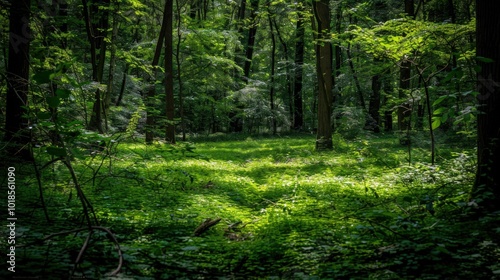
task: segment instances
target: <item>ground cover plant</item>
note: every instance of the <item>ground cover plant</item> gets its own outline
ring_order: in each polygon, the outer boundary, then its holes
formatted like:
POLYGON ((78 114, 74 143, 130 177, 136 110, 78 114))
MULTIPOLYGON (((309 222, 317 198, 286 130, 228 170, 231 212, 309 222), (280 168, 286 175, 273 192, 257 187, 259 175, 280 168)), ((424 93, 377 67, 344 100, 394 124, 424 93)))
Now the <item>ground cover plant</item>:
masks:
POLYGON ((0 242, 5 250, 0 279, 16 277, 51 279, 79 278, 162 279, 499 279, 500 149, 500 53, 497 48, 500 44, 500 1, 444 0, 316 0, 312 1, 136 0, 0 0, 0 179, 0 200, 8 202, 0 242))
POLYGON ((18 195, 18 227, 17 275, 58 279, 70 277, 103 278, 117 267, 121 255, 119 279, 458 279, 495 279, 500 272, 498 247, 500 226, 498 215, 474 216, 476 203, 468 198, 474 175, 474 151, 463 146, 439 145, 437 165, 428 164, 429 152, 425 144, 414 146, 410 163, 407 148, 399 145, 399 136, 391 134, 379 135, 367 134, 360 140, 345 140, 339 135, 334 136, 335 150, 330 152, 315 152, 312 135, 300 134, 269 137, 241 135, 215 135, 172 146, 159 142, 148 146, 131 138, 117 142, 112 151, 93 152, 92 156, 74 160, 74 168, 86 196, 92 205, 100 227, 107 228, 110 232, 96 230, 90 236, 87 230, 68 232, 85 224, 81 206, 65 166, 58 162, 43 170, 44 198, 50 222, 46 221, 42 210, 36 180, 26 175, 33 169, 28 166, 19 170, 18 179, 24 184, 18 195), (205 221, 217 221, 213 226, 199 230, 205 221))

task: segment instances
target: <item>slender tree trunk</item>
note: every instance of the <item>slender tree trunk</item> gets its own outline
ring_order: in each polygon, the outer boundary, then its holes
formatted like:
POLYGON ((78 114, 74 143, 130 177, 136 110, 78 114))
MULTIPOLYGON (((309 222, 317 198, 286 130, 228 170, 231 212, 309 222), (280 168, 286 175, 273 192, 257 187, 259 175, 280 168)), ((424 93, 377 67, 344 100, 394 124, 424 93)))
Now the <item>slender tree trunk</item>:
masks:
POLYGON ((250 0, 251 5, 250 20, 251 25, 248 33, 246 50, 245 55, 245 60, 243 68, 244 72, 244 78, 247 82, 250 76, 251 64, 252 61, 256 35, 257 31, 257 25, 256 20, 258 13, 259 0, 250 0))
MULTIPOLYGON (((342 52, 341 47, 339 43, 336 43, 334 47, 335 57, 335 75, 337 78, 341 75, 342 57, 342 52)), ((341 34, 342 32, 341 27, 342 29, 342 6, 340 1, 337 5, 336 11, 336 15, 335 30, 337 34, 341 34)), ((337 95, 340 99, 340 94, 341 90, 339 87, 337 95)))
POLYGON ((379 112, 380 108, 380 98, 381 84, 380 75, 376 74, 376 75, 372 76, 372 92, 370 96, 369 107, 365 125, 365 128, 377 133, 380 132, 380 116, 379 112))
POLYGON ((126 85, 127 78, 129 66, 128 63, 125 67, 124 72, 123 70, 122 80, 121 84, 120 89, 117 100, 116 101, 115 106, 120 106, 121 102, 123 98, 124 93, 126 85))
MULTIPOLYGON (((400 83, 399 88, 398 95, 400 99, 405 99, 407 96, 406 91, 410 89, 411 69, 411 62, 404 58, 403 58, 401 63, 400 72, 400 83)), ((409 127, 410 123, 408 122, 411 112, 410 104, 407 102, 405 102, 398 107, 398 129, 401 131, 406 131, 409 127)), ((405 12, 407 16, 411 17, 415 17, 414 4, 414 0, 405 0, 405 12)))
MULTIPOLYGON (((400 76, 400 80, 398 93, 398 97, 403 100, 403 99, 407 98, 407 91, 410 90, 411 68, 411 63, 405 60, 401 63, 400 76)), ((411 107, 409 102, 403 102, 398 108, 398 128, 401 132, 407 130, 410 124, 408 120, 411 114, 411 107)))
MULTIPOLYGON (((366 105, 361 87, 357 73, 354 67, 354 65, 351 50, 352 50, 350 42, 349 41, 346 51, 348 64, 352 74, 356 90, 356 92, 358 96, 358 100, 359 104, 364 114, 366 111, 366 105)), ((353 18, 349 17, 349 22, 352 23, 352 19, 353 18)))
POLYGON ((28 146, 30 139, 30 134, 28 130, 28 121, 22 117, 26 112, 26 108, 28 100, 28 86, 30 62, 30 47, 31 31, 29 26, 30 22, 31 4, 31 0, 18 0, 11 2, 9 21, 9 46, 8 63, 6 76, 7 80, 6 112, 5 119, 5 130, 4 139, 9 145, 7 149, 7 153, 13 156, 28 160, 32 159, 31 153, 28 146))
POLYGON ((240 4, 238 8, 238 11, 236 16, 238 28, 238 33, 242 34, 243 32, 243 20, 245 19, 246 9, 246 1, 248 0, 240 0, 240 4))
MULTIPOLYGON (((92 69, 92 77, 93 81, 101 84, 103 81, 104 66, 106 57, 106 41, 107 31, 109 27, 109 15, 108 8, 110 4, 110 0, 102 0, 99 4, 103 9, 101 12, 97 3, 92 3, 89 12, 88 1, 86 0, 82 0, 83 8, 83 12, 85 20, 88 40, 90 44, 90 50, 92 69), (94 16, 98 17, 98 21, 94 24, 94 16), (96 54, 98 50, 100 54, 96 54)), ((94 103, 92 112, 88 127, 90 130, 96 130, 100 133, 105 132, 102 125, 103 117, 103 112, 104 108, 103 103, 103 94, 100 89, 97 89, 94 96, 94 103)))
POLYGON ((174 117, 175 113, 174 98, 173 75, 173 40, 172 36, 173 32, 173 0, 166 0, 166 5, 164 17, 166 17, 165 41, 165 45, 164 64, 165 74, 166 114, 167 121, 166 130, 166 141, 172 144, 175 144, 175 130, 174 117))
POLYGON ((476 44, 477 56, 489 58, 492 62, 478 62, 481 70, 477 75, 479 93, 478 98, 477 131, 478 135, 477 166, 477 172, 472 194, 472 198, 477 201, 480 205, 491 211, 496 211, 500 210, 500 114, 497 112, 500 107, 500 53, 497 48, 500 44, 500 36, 498 32, 500 29, 500 18, 498 14, 500 10, 500 1, 476 1, 476 33, 477 39, 476 44))
POLYGON ((349 42, 346 51, 348 63, 350 69, 353 76, 354 84, 355 82, 356 91, 358 98, 359 105, 362 109, 364 113, 366 110, 366 105, 361 87, 357 74, 354 67, 351 51, 351 45, 349 42))
MULTIPOLYGON (((415 124, 414 126, 415 130, 421 130, 423 129, 424 119, 424 111, 425 113, 424 106, 425 104, 427 99, 422 99, 418 101, 415 101, 414 99, 412 107, 416 107, 417 108, 415 124)), ((418 84, 418 88, 421 88, 423 84, 425 85, 423 76, 420 75, 419 78, 418 84)))
MULTIPOLYGON (((156 84, 157 83, 153 82, 148 90, 146 94, 145 102, 146 106, 146 127, 145 140, 147 144, 152 143, 154 139, 155 123, 155 114, 153 113, 155 110, 155 103, 154 101, 156 93, 156 84)), ((161 28, 155 50, 152 63, 154 81, 157 77, 157 66, 158 66, 167 28, 167 14, 172 10, 168 10, 168 6, 165 4, 161 28)))
POLYGON ((180 121, 182 133, 182 141, 186 141, 186 129, 184 117, 183 86, 181 72, 181 64, 180 47, 182 39, 181 24, 181 6, 178 0, 176 0, 177 12, 177 39, 176 54, 177 76, 179 91, 179 107, 180 121))
POLYGON ((384 112, 384 131, 388 132, 393 130, 393 115, 392 117, 393 110, 388 108, 387 106, 388 100, 387 96, 389 96, 393 94, 393 90, 392 81, 386 81, 388 80, 384 81, 383 86, 385 94, 384 101, 384 107, 385 105, 386 109, 384 112))
POLYGON ((273 136, 277 133, 277 125, 275 115, 276 117, 275 106, 275 89, 274 85, 275 77, 275 70, 276 48, 276 37, 273 26, 272 14, 271 13, 268 8, 269 14, 268 12, 268 17, 270 29, 271 37, 271 70, 270 93, 270 98, 271 120, 271 124, 273 136))
POLYGON ((304 124, 303 113, 303 101, 302 97, 303 77, 304 51, 305 25, 304 26, 305 18, 305 10, 302 2, 300 2, 297 9, 298 17, 296 25, 296 32, 295 37, 296 41, 295 46, 295 64, 293 102, 293 127, 295 130, 299 130, 303 129, 304 124))
POLYGON ((293 94, 291 78, 289 63, 289 57, 288 48, 286 43, 282 37, 281 34, 279 27, 277 24, 275 19, 273 19, 273 23, 279 40, 283 48, 284 57, 286 62, 285 65, 286 89, 286 95, 289 100, 289 107, 291 123, 293 126, 293 94))
POLYGON ((103 104, 104 109, 103 110, 105 122, 105 128, 107 132, 109 129, 108 116, 107 112, 110 106, 111 102, 111 98, 113 94, 114 74, 116 66, 116 42, 118 34, 118 16, 119 6, 118 8, 119 3, 118 2, 113 5, 112 30, 111 40, 110 53, 109 71, 108 76, 107 89, 103 104))
POLYGON ((317 39, 315 43, 316 61, 318 84, 318 126, 316 144, 316 150, 329 150, 333 148, 331 118, 333 99, 332 90, 333 86, 332 65, 332 47, 329 40, 330 22, 330 15, 329 0, 313 1, 313 7, 316 24, 317 39))

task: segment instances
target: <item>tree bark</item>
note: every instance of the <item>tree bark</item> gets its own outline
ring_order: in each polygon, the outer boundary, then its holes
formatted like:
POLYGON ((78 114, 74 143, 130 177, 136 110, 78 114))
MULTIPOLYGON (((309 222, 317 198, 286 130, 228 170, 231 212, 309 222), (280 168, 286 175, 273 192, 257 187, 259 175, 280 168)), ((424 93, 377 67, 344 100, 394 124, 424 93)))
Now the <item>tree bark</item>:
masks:
POLYGON ((30 24, 31 0, 18 0, 11 2, 9 21, 10 34, 9 37, 9 45, 8 64, 6 76, 7 80, 6 112, 5 121, 5 130, 4 139, 8 144, 7 153, 12 156, 15 156, 29 161, 32 157, 28 145, 30 141, 30 134, 28 130, 28 121, 22 117, 26 112, 25 107, 28 101, 28 86, 30 62, 29 58, 31 33, 29 25, 30 24))
POLYGON ((500 114, 497 112, 500 107, 500 53, 497 48, 500 44, 500 35, 497 33, 500 28, 500 18, 497 13, 500 9, 500 1, 476 1, 476 13, 477 17, 476 26, 476 42, 477 56, 487 58, 492 60, 492 62, 478 61, 481 70, 477 75, 477 84, 479 93, 478 98, 477 131, 478 135, 477 172, 475 181, 472 192, 472 198, 488 210, 495 211, 500 209, 500 114))
POLYGON ((332 90, 333 86, 332 65, 332 47, 329 38, 330 24, 331 20, 330 15, 329 0, 313 1, 313 7, 316 24, 317 39, 315 40, 316 64, 318 84, 318 126, 316 144, 316 150, 329 150, 333 149, 331 118, 333 99, 332 90))

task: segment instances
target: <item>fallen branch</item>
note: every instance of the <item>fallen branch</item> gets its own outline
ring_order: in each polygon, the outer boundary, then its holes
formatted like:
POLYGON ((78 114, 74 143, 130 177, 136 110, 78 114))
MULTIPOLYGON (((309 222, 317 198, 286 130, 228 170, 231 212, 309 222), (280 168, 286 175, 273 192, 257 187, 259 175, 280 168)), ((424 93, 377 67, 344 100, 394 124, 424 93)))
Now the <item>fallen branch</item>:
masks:
POLYGON ((193 234, 195 235, 193 236, 199 236, 203 233, 205 232, 213 226, 214 226, 221 221, 221 218, 217 218, 213 220, 210 218, 204 220, 195 230, 193 234))

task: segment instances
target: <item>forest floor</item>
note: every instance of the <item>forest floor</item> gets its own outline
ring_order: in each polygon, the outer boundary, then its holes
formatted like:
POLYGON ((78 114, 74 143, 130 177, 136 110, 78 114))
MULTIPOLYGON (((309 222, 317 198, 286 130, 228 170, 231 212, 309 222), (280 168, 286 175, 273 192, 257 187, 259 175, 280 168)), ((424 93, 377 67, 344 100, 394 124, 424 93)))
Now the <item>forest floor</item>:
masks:
MULTIPOLYGON (((337 135, 334 139, 334 151, 314 152, 314 135, 302 135, 263 137, 213 135, 172 146, 159 143, 147 146, 137 141, 118 143, 109 154, 94 154, 83 159, 75 159, 74 166, 85 193, 93 208, 101 226, 111 229, 119 244, 124 260, 119 279, 500 279, 499 248, 500 219, 498 213, 473 217, 476 203, 467 199, 474 177, 475 153, 473 149, 453 144, 449 139, 439 142, 435 166, 430 164, 429 144, 424 135, 416 137, 411 147, 400 145, 396 134, 378 135, 367 134, 360 140, 346 140, 337 135), (201 229, 199 225, 221 218, 212 226, 201 229)), ((42 242, 34 242, 50 234, 85 226, 80 203, 64 164, 57 163, 43 171, 44 195, 51 223, 46 222, 40 207, 37 183, 33 176, 19 174, 17 179, 25 185, 18 193, 18 213, 17 242, 24 245, 17 248, 16 276, 35 276, 44 279, 64 279, 70 275, 101 280, 119 264, 117 251, 106 232, 96 231, 88 240, 88 246, 78 265, 73 265, 88 235, 88 231, 54 236, 42 242)))

